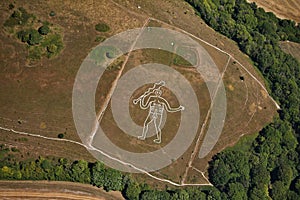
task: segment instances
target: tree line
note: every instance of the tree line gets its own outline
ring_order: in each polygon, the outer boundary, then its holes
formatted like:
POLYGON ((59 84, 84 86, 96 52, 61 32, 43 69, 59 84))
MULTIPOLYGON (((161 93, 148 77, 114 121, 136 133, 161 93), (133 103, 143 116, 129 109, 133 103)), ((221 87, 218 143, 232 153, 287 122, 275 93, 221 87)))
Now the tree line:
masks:
POLYGON ((83 160, 73 161, 63 158, 47 157, 49 158, 40 157, 37 159, 29 159, 22 161, 18 161, 14 158, 19 151, 15 148, 8 149, 5 145, 0 145, 0 179, 5 180, 39 180, 62 181, 68 181, 94 185, 107 191, 113 190, 122 192, 124 197, 129 200, 136 200, 140 199, 145 200, 158 200, 162 199, 171 200, 188 200, 214 198, 214 196, 219 194, 219 190, 211 190, 208 186, 201 189, 194 187, 183 189, 179 189, 169 188, 165 190, 157 190, 152 188, 146 184, 137 182, 128 174, 121 173, 121 172, 107 167, 102 163, 98 161, 96 162, 88 162, 83 160))

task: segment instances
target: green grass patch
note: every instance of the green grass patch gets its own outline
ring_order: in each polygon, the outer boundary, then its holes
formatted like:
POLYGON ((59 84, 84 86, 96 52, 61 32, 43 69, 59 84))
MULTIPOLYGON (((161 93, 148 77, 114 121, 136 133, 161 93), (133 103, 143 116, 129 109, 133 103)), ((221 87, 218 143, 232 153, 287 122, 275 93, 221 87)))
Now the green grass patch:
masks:
POLYGON ((111 46, 100 46, 102 47, 98 47, 93 50, 90 55, 90 58, 98 65, 104 62, 109 59, 112 59, 116 57, 117 54, 118 56, 118 51, 115 47, 111 46))
POLYGON ((190 47, 178 47, 176 50, 176 52, 173 61, 174 64, 180 66, 191 66, 196 64, 198 59, 196 53, 193 51, 192 51, 190 47), (188 59, 189 61, 186 60, 188 59))

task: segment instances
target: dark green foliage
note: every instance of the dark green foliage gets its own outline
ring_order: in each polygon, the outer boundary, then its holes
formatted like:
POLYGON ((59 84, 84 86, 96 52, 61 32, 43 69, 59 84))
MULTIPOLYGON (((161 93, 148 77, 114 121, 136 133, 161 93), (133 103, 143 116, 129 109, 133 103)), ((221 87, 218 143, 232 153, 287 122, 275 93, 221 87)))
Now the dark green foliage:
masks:
POLYGON ((65 134, 61 133, 60 134, 59 133, 57 137, 62 139, 63 137, 64 139, 64 135, 65 134))
POLYGON ((246 189, 249 185, 250 173, 250 168, 248 154, 241 151, 226 151, 220 154, 218 154, 214 159, 214 161, 215 162, 211 163, 211 167, 209 171, 210 178, 213 184, 220 189, 223 189, 226 184, 230 182, 238 182, 242 184, 246 189))
POLYGON ((108 191, 111 190, 118 190, 120 191, 124 189, 125 184, 123 180, 123 176, 121 172, 118 171, 113 169, 105 168, 103 164, 99 162, 97 162, 92 166, 91 175, 92 173, 92 178, 91 180, 92 184, 97 186, 98 187, 104 187, 104 189, 108 191))
POLYGON ((187 191, 189 195, 189 199, 191 200, 195 199, 200 200, 206 200, 206 194, 203 192, 198 189, 200 188, 192 187, 194 188, 189 187, 188 189, 187 187, 187 191))
POLYGON ((49 16, 53 17, 57 14, 53 11, 51 11, 49 14, 49 16))
POLYGON ((286 199, 287 188, 284 184, 284 183, 280 181, 277 181, 272 184, 272 188, 270 192, 270 195, 273 200, 279 200, 286 199))
POLYGON ((100 32, 106 32, 110 30, 110 27, 105 23, 99 23, 95 25, 95 29, 100 32))
POLYGON ((171 198, 170 194, 168 192, 164 191, 150 190, 152 191, 145 191, 141 196, 141 200, 170 200, 171 198))
POLYGON ((42 47, 46 48, 47 51, 46 52, 47 57, 49 58, 56 55, 62 50, 64 46, 63 47, 63 42, 61 36, 58 34, 54 34, 50 35, 50 33, 41 44, 42 47))
POLYGON ((106 191, 114 190, 121 191, 125 188, 124 187, 123 176, 121 172, 114 169, 106 168, 108 169, 105 169, 103 174, 104 178, 104 182, 103 186, 106 191))
POLYGON ((141 188, 139 184, 135 182, 131 181, 127 184, 125 191, 125 195, 128 200, 138 200, 139 198, 139 196, 141 192, 141 188))
MULTIPOLYGON (((184 189, 179 189, 175 191, 172 195, 171 200, 187 200, 191 199, 189 193, 184 189)), ((199 195, 198 197, 195 199, 199 199, 199 195)))
POLYGON ((27 30, 22 30, 17 33, 18 40, 19 38, 22 42, 27 43, 28 40, 29 42, 29 36, 30 32, 27 30))
POLYGON ((29 35, 29 40, 26 42, 30 45, 36 45, 41 43, 39 42, 41 42, 43 38, 42 37, 39 33, 38 31, 34 30, 32 30, 29 35))
POLYGON ((102 163, 97 161, 97 162, 93 164, 91 172, 92 177, 91 182, 94 185, 98 187, 103 187, 104 185, 104 175, 103 177, 105 167, 104 166, 102 163))
MULTIPOLYGON (((4 26, 11 27, 13 27, 17 25, 24 25, 28 22, 29 18, 34 17, 34 16, 28 13, 24 8, 20 7, 19 9, 14 11, 10 17, 5 21, 4 26)), ((10 7, 11 9, 11 6, 10 7)))
POLYGON ((70 176, 72 180, 72 181, 76 182, 85 183, 90 183, 91 181, 90 170, 88 166, 88 162, 87 161, 79 160, 80 161, 76 161, 71 165, 70 172, 70 176))
POLYGON ((12 4, 9 4, 9 9, 11 10, 15 8, 16 7, 12 4))
POLYGON ((50 30, 49 26, 45 25, 41 26, 38 30, 38 32, 42 35, 47 35, 50 31, 50 30))

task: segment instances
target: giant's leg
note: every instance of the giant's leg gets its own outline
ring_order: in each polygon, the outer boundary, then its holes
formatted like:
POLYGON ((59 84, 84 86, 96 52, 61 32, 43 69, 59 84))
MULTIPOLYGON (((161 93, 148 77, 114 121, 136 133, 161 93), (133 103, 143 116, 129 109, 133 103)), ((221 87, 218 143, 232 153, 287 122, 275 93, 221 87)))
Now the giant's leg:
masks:
POLYGON ((138 136, 138 139, 143 140, 144 140, 148 131, 149 122, 150 124, 153 120, 152 113, 151 115, 150 111, 144 123, 143 132, 141 136, 138 136))
POLYGON ((156 131, 157 138, 154 140, 153 140, 154 142, 159 144, 160 142, 161 144, 161 128, 162 118, 162 114, 157 114, 157 116, 154 121, 154 123, 156 131))

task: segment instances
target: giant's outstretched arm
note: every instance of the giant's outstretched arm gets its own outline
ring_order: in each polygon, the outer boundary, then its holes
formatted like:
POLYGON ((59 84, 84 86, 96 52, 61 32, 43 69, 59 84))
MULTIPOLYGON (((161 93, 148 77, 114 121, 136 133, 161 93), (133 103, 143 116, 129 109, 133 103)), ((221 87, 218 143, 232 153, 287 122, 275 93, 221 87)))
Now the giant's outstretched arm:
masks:
POLYGON ((184 110, 184 107, 182 106, 180 106, 176 108, 171 108, 169 104, 164 98, 160 97, 160 101, 162 101, 164 105, 166 110, 169 112, 176 112, 184 110))

